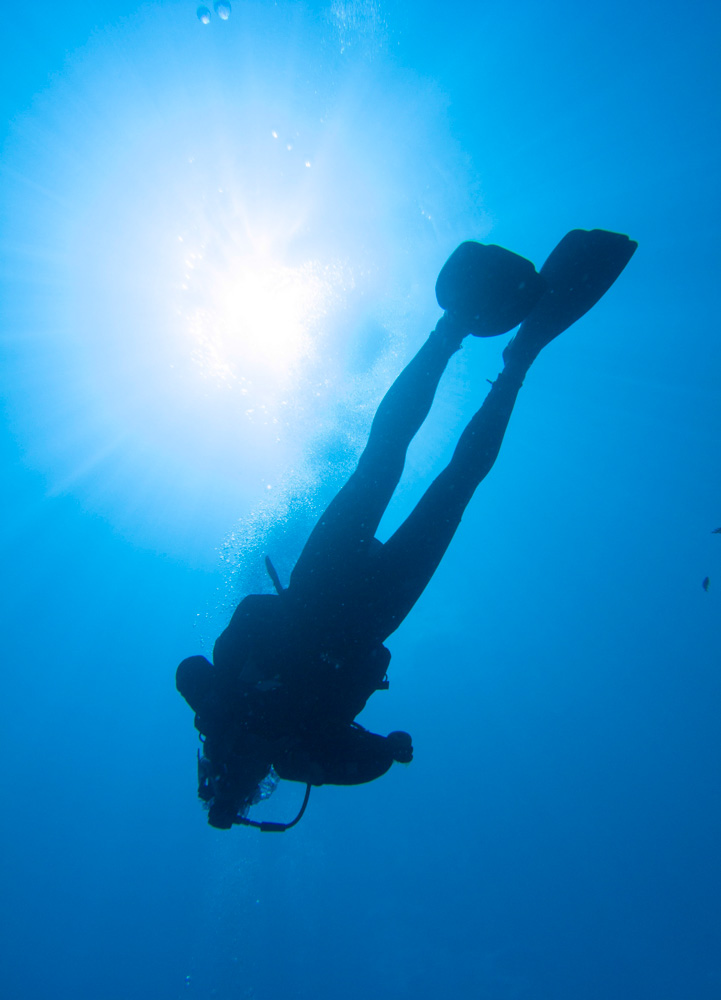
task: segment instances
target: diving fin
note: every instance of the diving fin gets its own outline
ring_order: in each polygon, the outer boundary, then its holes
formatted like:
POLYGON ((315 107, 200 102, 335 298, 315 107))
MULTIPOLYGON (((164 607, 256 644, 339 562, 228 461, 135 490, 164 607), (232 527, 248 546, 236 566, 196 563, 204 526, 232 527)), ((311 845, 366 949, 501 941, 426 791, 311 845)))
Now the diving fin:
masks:
POLYGON ((475 241, 466 241, 459 246, 444 264, 436 282, 436 297, 439 305, 462 330, 479 337, 488 337, 502 334, 516 327, 530 312, 544 293, 546 285, 530 261, 500 246, 482 244, 475 241))
POLYGON ((561 240, 540 269, 540 273, 546 283, 546 291, 523 321, 515 338, 518 348, 522 344, 536 353, 544 346, 574 323, 593 307, 609 289, 625 268, 639 244, 625 235, 597 229, 589 231, 576 229, 571 231, 561 240))

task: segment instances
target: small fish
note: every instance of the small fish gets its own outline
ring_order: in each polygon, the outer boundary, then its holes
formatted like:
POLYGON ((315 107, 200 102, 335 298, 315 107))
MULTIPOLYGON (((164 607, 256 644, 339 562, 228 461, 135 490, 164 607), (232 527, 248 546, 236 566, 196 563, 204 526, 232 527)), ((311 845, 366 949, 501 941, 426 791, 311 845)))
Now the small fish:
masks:
POLYGON ((721 534, 721 527, 715 529, 713 529, 711 533, 714 534, 721 534))
POLYGON ((707 576, 703 579, 702 583, 702 587, 705 592, 709 591, 710 582, 710 578, 707 576))

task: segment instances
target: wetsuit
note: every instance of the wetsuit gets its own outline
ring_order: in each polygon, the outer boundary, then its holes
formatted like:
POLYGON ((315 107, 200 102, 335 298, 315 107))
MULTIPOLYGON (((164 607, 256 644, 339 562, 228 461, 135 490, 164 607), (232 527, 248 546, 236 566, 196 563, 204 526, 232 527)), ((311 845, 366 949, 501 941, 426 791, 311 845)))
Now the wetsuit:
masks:
POLYGON ((371 694, 383 686, 390 655, 382 643, 400 625, 428 584, 454 534, 473 492, 495 462, 527 365, 507 364, 463 433, 448 466, 436 478, 408 518, 384 544, 374 535, 400 478, 408 446, 430 410, 437 385, 452 354, 460 347, 461 335, 442 321, 384 396, 373 421, 368 442, 352 475, 317 522, 291 575, 289 587, 281 595, 251 595, 243 600, 214 647, 213 665, 195 656, 178 668, 177 686, 196 713, 196 726, 205 737, 208 780, 200 796, 211 800, 209 822, 226 828, 252 799, 253 791, 272 766, 280 777, 312 783, 352 784, 371 780, 386 772, 394 760, 409 761, 413 755, 409 736, 398 732, 384 738, 366 731, 353 722, 371 694))

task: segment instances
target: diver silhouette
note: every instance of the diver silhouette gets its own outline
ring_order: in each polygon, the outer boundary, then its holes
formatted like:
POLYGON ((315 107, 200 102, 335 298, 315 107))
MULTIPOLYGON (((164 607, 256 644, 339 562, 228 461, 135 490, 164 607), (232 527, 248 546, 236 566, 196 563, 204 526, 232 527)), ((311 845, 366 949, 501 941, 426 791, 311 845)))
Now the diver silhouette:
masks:
POLYGON ((284 590, 270 565, 277 594, 245 596, 215 644, 212 664, 201 655, 188 658, 178 666, 175 684, 194 712, 203 747, 198 763, 199 796, 207 806, 210 825, 226 829, 237 823, 279 830, 295 824, 302 814, 311 785, 364 783, 385 774, 394 761, 411 762, 413 751, 410 735, 397 731, 385 737, 369 732, 354 721, 372 693, 386 687, 390 653, 383 644, 407 616, 432 577, 452 539, 473 493, 495 463, 522 382, 540 350, 588 311, 619 277, 638 245, 627 237, 601 230, 568 232, 538 272, 529 261, 501 247, 464 242, 445 263, 436 284, 436 296, 444 314, 422 347, 391 386, 379 406, 356 469, 316 523, 284 590), (481 406, 462 433, 450 462, 431 484, 409 517, 384 544, 374 534, 401 476, 409 444, 429 412, 440 377, 467 334, 482 337, 504 334, 521 324, 503 352, 504 366, 481 406), (245 818, 249 807, 269 792, 278 778, 305 783, 308 790, 299 816, 290 824, 259 823, 245 818))

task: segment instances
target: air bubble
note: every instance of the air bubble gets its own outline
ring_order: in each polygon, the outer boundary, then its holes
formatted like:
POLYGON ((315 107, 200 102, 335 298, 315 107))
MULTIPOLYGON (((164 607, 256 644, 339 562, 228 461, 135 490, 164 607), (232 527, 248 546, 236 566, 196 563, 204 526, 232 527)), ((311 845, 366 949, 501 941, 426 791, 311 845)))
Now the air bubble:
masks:
POLYGON ((219 18, 223 20, 228 20, 231 12, 231 8, 230 4, 221 0, 215 0, 214 9, 219 18))
POLYGON ((197 10, 197 17, 202 23, 207 25, 210 21, 211 17, 211 13, 208 7, 201 5, 197 10))

